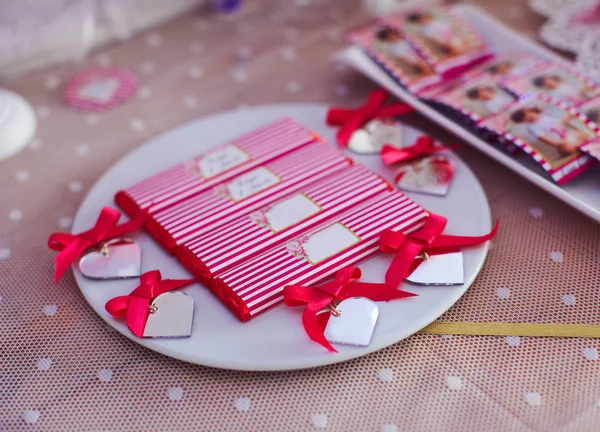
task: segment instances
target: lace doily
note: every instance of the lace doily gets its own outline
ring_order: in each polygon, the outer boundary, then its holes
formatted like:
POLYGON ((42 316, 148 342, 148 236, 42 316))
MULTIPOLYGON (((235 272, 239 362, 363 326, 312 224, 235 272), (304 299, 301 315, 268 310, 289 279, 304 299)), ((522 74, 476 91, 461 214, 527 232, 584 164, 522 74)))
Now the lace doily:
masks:
POLYGON ((577 59, 577 67, 597 80, 600 80, 600 62, 598 58, 600 37, 600 1, 596 0, 529 0, 530 7, 535 11, 547 17, 548 21, 543 25, 540 31, 540 37, 546 43, 556 48, 574 53, 577 59))

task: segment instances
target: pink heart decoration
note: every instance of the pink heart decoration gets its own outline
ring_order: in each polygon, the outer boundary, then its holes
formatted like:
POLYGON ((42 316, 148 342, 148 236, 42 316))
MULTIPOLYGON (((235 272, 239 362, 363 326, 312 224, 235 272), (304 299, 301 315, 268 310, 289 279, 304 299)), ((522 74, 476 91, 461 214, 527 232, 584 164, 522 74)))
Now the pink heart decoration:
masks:
POLYGON ((123 68, 112 67, 110 68, 99 68, 86 70, 77 74, 71 78, 66 87, 64 93, 65 102, 70 106, 79 110, 87 112, 95 112, 111 109, 122 104, 134 95, 138 86, 138 79, 130 70, 123 68))

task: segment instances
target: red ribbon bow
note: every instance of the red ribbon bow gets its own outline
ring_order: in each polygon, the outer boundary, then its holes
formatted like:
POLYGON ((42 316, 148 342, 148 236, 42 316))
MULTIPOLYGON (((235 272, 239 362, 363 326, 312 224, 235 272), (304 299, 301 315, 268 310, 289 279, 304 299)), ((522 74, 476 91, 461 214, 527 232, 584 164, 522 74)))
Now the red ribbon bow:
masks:
POLYGON ((106 303, 105 308, 113 317, 118 318, 125 316, 126 321, 129 328, 135 335, 141 338, 143 335, 152 300, 163 293, 174 290, 194 282, 194 279, 184 280, 163 280, 160 271, 154 270, 145 273, 140 276, 140 285, 133 291, 129 295, 116 297, 111 299, 106 303))
POLYGON ((320 320, 317 314, 335 300, 342 300, 354 297, 365 297, 375 301, 387 301, 393 299, 411 297, 417 294, 390 288, 384 284, 357 282, 361 275, 360 269, 356 267, 349 267, 339 270, 336 274, 334 280, 313 288, 296 285, 286 286, 284 290, 284 303, 288 306, 297 306, 306 305, 302 315, 302 320, 304 328, 309 337, 332 352, 337 352, 325 338, 324 331, 329 314, 323 314, 326 320, 320 320))
POLYGON ((358 108, 354 109, 339 108, 333 107, 328 110, 326 120, 327 124, 331 126, 341 126, 336 135, 338 143, 340 147, 345 147, 355 131, 363 126, 363 124, 372 119, 380 117, 392 117, 412 112, 415 110, 410 106, 403 103, 399 103, 386 106, 382 106, 389 94, 384 90, 377 90, 370 93, 366 104, 358 108))
POLYGON ((94 227, 89 230, 79 234, 59 233, 54 233, 49 237, 48 244, 50 249, 61 252, 55 258, 56 265, 54 283, 57 283, 65 272, 78 258, 87 248, 94 246, 103 241, 115 238, 138 229, 142 226, 147 217, 147 213, 144 213, 138 217, 120 225, 116 225, 121 215, 118 210, 108 207, 104 207, 100 213, 94 227))
POLYGON ((454 148, 457 146, 436 146, 433 138, 429 136, 420 136, 412 146, 400 149, 387 144, 382 147, 380 154, 382 161, 387 165, 405 161, 409 161, 443 150, 454 148))
POLYGON ((447 220, 442 216, 431 214, 421 229, 408 235, 389 230, 384 231, 380 237, 380 249, 385 253, 394 253, 395 255, 385 276, 385 283, 391 287, 398 287, 404 278, 412 273, 424 259, 419 256, 423 251, 430 255, 435 255, 458 251, 458 247, 476 245, 492 239, 498 231, 498 220, 490 233, 480 236, 463 236, 443 235, 442 233, 446 225, 447 220))

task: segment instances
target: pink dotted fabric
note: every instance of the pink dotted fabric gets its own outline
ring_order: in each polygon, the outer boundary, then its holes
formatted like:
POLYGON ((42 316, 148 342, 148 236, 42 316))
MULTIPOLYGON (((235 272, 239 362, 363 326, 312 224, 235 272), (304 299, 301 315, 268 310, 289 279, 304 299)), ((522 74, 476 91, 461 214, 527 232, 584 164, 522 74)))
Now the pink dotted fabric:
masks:
MULTIPOLYGON (((53 252, 44 247, 49 233, 67 229, 87 190, 108 167, 152 136, 190 120, 239 105, 292 101, 358 105, 373 87, 365 78, 328 60, 332 52, 343 46, 341 34, 368 21, 358 1, 314 2, 307 6, 272 1, 250 2, 242 15, 227 22, 194 13, 132 40, 92 56, 86 64, 60 66, 2 84, 25 95, 34 104, 41 123, 38 134, 27 150, 0 164, 0 392, 0 430, 13 431, 311 431, 594 431, 600 421, 598 339, 417 335, 381 351, 350 362, 310 370, 275 373, 232 372, 191 365, 149 351, 113 331, 87 305, 69 273, 56 285, 52 285, 53 252), (78 68, 102 64, 131 68, 140 78, 139 92, 127 104, 107 112, 88 114, 76 112, 63 105, 61 88, 46 84, 67 81, 78 68)), ((600 227, 467 146, 458 151, 478 176, 485 189, 495 218, 503 225, 480 275, 469 291, 441 320, 460 321, 599 324, 600 291, 600 227)), ((520 2, 484 2, 484 6, 532 34, 541 21, 520 2)), ((455 141, 424 121, 412 116, 411 121, 449 143, 455 141)))

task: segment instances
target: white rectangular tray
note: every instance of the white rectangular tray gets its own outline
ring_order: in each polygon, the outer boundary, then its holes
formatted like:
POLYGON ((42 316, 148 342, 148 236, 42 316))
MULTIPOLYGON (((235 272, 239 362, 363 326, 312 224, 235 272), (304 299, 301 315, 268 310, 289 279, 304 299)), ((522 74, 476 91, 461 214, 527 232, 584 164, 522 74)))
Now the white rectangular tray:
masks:
MULTIPOLYGON (((411 105, 419 112, 464 140, 536 185, 600 223, 600 166, 595 166, 565 185, 559 186, 547 177, 541 167, 525 153, 514 157, 505 154, 458 124, 424 103, 398 85, 365 54, 358 47, 350 47, 336 54, 337 58, 366 75, 407 103, 411 105)), ((485 38, 496 53, 520 51, 532 53, 559 63, 568 63, 566 60, 498 21, 476 6, 458 5, 453 8, 458 14, 474 26, 485 38)))

